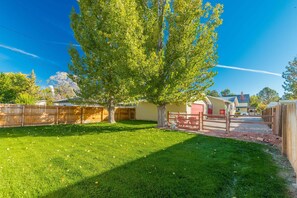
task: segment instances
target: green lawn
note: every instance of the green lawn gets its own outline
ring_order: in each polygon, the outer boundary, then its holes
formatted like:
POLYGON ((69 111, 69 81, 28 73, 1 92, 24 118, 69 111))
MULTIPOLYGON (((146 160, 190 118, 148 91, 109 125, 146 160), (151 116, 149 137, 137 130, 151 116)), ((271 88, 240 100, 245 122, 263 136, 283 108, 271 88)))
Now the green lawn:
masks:
POLYGON ((287 197, 287 192, 284 181, 277 176, 277 168, 272 161, 272 157, 265 152, 266 146, 257 144, 176 132, 164 131, 155 128, 155 124, 150 122, 129 121, 111 125, 106 123, 83 125, 69 125, 0 129, 0 197, 122 197, 287 197))

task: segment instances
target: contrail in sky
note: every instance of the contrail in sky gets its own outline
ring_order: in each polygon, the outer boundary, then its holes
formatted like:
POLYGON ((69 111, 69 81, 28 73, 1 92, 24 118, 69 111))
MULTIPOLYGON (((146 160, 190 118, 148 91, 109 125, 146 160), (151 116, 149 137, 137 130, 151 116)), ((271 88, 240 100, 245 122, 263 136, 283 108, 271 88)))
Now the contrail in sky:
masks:
POLYGON ((59 67, 59 64, 54 61, 53 61, 49 59, 44 58, 39 56, 25 51, 17 48, 1 44, 0 43, 0 48, 3 48, 17 53, 31 57, 37 59, 44 61, 45 61, 62 69, 63 68, 59 67))
POLYGON ((40 58, 40 57, 36 55, 25 51, 17 48, 11 47, 6 45, 0 44, 0 47, 6 49, 10 50, 11 51, 12 51, 25 55, 35 58, 40 58))
POLYGON ((251 72, 256 73, 260 73, 265 74, 272 75, 280 77, 283 76, 279 73, 277 73, 261 70, 250 69, 244 68, 231 66, 219 65, 218 65, 215 67, 222 68, 236 70, 251 72))
MULTIPOLYGON (((244 68, 231 66, 219 65, 218 65, 215 67, 222 68, 236 70, 251 72, 256 73, 260 73, 265 74, 272 75, 280 77, 283 76, 279 73, 277 73, 261 70, 250 69, 244 68)), ((43 58, 38 56, 38 55, 33 54, 20 49, 5 45, 1 44, 0 43, 0 48, 8 49, 9 50, 18 53, 35 58, 39 59, 44 60, 53 64, 58 64, 53 61, 46 59, 43 58)), ((67 43, 54 42, 57 44, 65 44, 67 43)), ((74 44, 74 46, 80 46, 75 44, 74 44)))

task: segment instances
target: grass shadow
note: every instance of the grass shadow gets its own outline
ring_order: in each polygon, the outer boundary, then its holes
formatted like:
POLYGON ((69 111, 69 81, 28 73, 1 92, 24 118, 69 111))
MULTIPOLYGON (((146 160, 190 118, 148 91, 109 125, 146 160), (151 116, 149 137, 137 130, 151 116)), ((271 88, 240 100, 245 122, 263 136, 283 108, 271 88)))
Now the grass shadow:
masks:
POLYGON ((6 138, 23 137, 27 136, 40 137, 63 136, 72 136, 83 135, 103 133, 113 133, 126 131, 127 132, 133 132, 138 130, 154 128, 157 124, 155 122, 147 121, 121 121, 114 124, 110 124, 106 122, 97 123, 89 124, 77 124, 61 125, 39 126, 18 127, 10 128, 0 128, 0 138, 6 138))
POLYGON ((45 195, 46 198, 57 197, 160 197, 266 197, 287 197, 284 181, 277 176, 277 169, 272 162, 271 157, 263 151, 264 146, 256 144, 203 136, 197 136, 186 141, 137 160, 131 162, 99 175, 85 179, 76 183, 45 195))

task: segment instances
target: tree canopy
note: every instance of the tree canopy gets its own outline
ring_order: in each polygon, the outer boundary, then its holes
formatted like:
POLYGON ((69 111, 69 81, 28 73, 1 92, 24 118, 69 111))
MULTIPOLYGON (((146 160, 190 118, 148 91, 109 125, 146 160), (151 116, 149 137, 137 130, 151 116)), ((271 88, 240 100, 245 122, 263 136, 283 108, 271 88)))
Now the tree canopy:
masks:
POLYGON ((255 95, 252 95, 250 98, 250 106, 255 108, 258 113, 259 113, 265 109, 267 105, 266 105, 260 100, 259 96, 255 95))
MULTIPOLYGON (((30 100, 29 104, 31 104, 33 99, 35 102, 38 98, 39 86, 36 85, 36 77, 34 71, 32 71, 30 75, 25 74, 21 73, 0 73, 0 103, 17 103, 21 100, 19 99, 22 98, 26 95, 25 97, 29 95, 32 100, 30 100)), ((26 102, 22 102, 22 104, 26 104, 26 102)), ((29 100, 25 100, 23 101, 27 101, 29 100)))
POLYGON ((221 96, 225 97, 230 95, 234 95, 235 94, 231 93, 231 90, 227 88, 225 89, 220 92, 221 96))
POLYGON ((289 64, 290 65, 286 66, 286 71, 282 73, 284 74, 282 75, 285 80, 283 87, 285 91, 285 98, 288 99, 297 99, 297 57, 295 57, 293 61, 289 62, 289 64))
POLYGON ((152 1, 139 1, 140 6, 141 18, 144 28, 145 41, 144 46, 148 62, 148 66, 144 69, 140 67, 140 71, 144 70, 147 72, 142 72, 144 81, 142 89, 144 97, 150 102, 158 106, 158 126, 165 126, 166 122, 166 104, 192 102, 204 97, 203 93, 213 84, 213 78, 216 73, 211 70, 217 63, 217 35, 216 28, 223 23, 220 18, 223 8, 220 4, 213 6, 209 3, 204 3, 200 0, 176 0, 172 1, 166 0, 154 0, 152 1))
POLYGON ((274 102, 279 101, 280 98, 277 92, 274 90, 268 87, 266 87, 262 89, 257 95, 257 96, 261 102, 262 103, 265 105, 267 105, 271 102, 274 102))
MULTIPOLYGON (((212 77, 216 74, 211 70, 217 64, 217 34, 216 29, 222 22, 220 16, 224 7, 219 4, 213 6, 209 3, 204 3, 200 0, 128 0, 124 1, 120 0, 105 1, 101 0, 79 0, 80 13, 73 11, 71 15, 71 24, 76 39, 81 46, 83 53, 74 48, 70 48, 71 62, 69 66, 71 79, 76 82, 80 89, 78 96, 84 100, 91 101, 107 106, 109 110, 109 115, 113 116, 114 106, 119 103, 133 100, 136 96, 140 96, 148 101, 158 106, 159 126, 164 126, 166 122, 166 104, 174 103, 191 102, 202 98, 206 89, 213 85, 212 77)), ((109 116, 109 122, 114 122, 113 118, 109 116)))
POLYGON ((82 0, 78 2, 80 10, 79 12, 72 11, 71 18, 71 25, 76 39, 80 45, 83 52, 81 54, 76 48, 71 48, 69 52, 71 57, 71 63, 69 64, 70 74, 70 78, 77 84, 80 89, 77 93, 78 97, 84 102, 91 102, 103 105, 109 108, 109 122, 114 123, 114 113, 116 104, 133 100, 134 96, 132 91, 135 86, 135 79, 133 75, 132 69, 140 65, 145 67, 145 55, 143 47, 145 39, 142 21, 140 19, 139 6, 138 1, 132 0, 114 0, 110 1, 98 0, 82 0))

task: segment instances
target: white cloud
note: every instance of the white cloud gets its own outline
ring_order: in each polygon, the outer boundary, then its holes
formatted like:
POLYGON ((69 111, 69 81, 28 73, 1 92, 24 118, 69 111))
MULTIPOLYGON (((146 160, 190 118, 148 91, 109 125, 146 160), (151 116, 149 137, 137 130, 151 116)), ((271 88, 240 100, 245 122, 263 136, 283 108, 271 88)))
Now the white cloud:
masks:
POLYGON ((271 75, 277 76, 281 77, 282 75, 280 73, 276 73, 262 70, 257 70, 244 68, 231 66, 219 65, 218 65, 215 67, 222 68, 236 70, 251 72, 255 73, 259 73, 271 75))
POLYGON ((0 44, 0 47, 6 49, 10 50, 11 51, 12 51, 25 55, 35 58, 40 58, 40 57, 36 55, 25 51, 17 48, 11 47, 6 45, 0 44))

